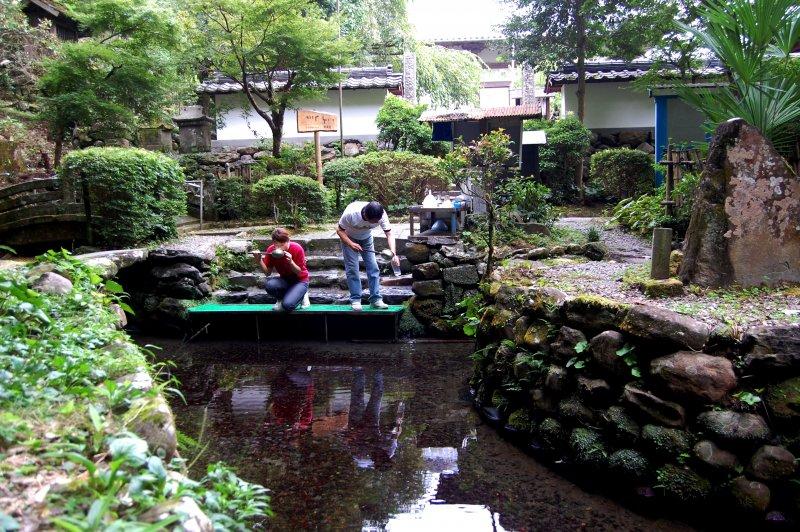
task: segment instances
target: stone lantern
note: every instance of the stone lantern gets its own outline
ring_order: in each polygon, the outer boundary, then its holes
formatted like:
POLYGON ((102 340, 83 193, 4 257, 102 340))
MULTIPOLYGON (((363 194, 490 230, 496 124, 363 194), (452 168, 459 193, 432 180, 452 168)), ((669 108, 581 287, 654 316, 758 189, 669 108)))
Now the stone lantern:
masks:
POLYGON ((178 116, 173 117, 173 121, 177 124, 179 131, 180 153, 206 152, 211 150, 211 126, 214 121, 204 113, 203 107, 199 105, 194 105, 182 108, 178 116))

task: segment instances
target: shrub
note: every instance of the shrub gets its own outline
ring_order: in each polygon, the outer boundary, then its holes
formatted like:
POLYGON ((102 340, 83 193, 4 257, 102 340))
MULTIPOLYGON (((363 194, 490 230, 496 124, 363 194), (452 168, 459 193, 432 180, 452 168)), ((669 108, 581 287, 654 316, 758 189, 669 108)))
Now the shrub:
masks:
POLYGON ((250 218, 253 213, 253 206, 249 187, 242 177, 234 175, 228 178, 221 177, 214 179, 215 185, 214 207, 219 220, 238 220, 250 218))
POLYGON ((342 208, 342 196, 345 190, 358 188, 359 177, 363 170, 362 157, 345 157, 335 159, 327 163, 323 168, 323 177, 326 186, 334 191, 335 206, 338 211, 342 208))
POLYGON ((508 194, 510 201, 508 208, 519 215, 523 222, 534 222, 551 226, 558 216, 556 210, 549 202, 551 195, 550 189, 532 179, 521 178, 509 181, 504 188, 504 193, 508 194))
MULTIPOLYGON (((301 145, 297 145, 285 143, 281 145, 281 156, 277 158, 270 155, 265 156, 257 161, 252 170, 255 176, 280 175, 296 175, 316 178, 315 148, 313 142, 308 142, 301 145)), ((271 152, 271 141, 265 141, 259 148, 264 151, 271 152)))
POLYGON ((590 162, 590 174, 592 180, 596 180, 607 194, 620 199, 639 196, 653 190, 653 157, 641 151, 624 148, 602 150, 592 155, 590 162))
POLYGON ((387 210, 395 212, 404 211, 408 205, 419 203, 423 199, 426 189, 443 190, 448 186, 448 181, 440 167, 439 160, 433 157, 406 152, 394 152, 383 151, 371 153, 358 157, 362 166, 360 178, 360 188, 366 199, 378 200, 387 210))
POLYGON ((321 221, 327 214, 326 190, 314 180, 307 177, 291 175, 278 175, 263 178, 253 185, 252 191, 255 207, 260 210, 259 214, 274 217, 277 223, 292 224, 298 227, 309 221, 321 221))
POLYGON ((184 174, 176 161, 162 154, 141 149, 119 148, 91 148, 69 153, 64 159, 59 173, 64 182, 78 191, 85 185, 88 190, 88 199, 92 214, 90 222, 93 233, 103 245, 128 246, 177 236, 176 217, 186 212, 186 196, 183 186, 184 174))
POLYGON ((668 216, 662 203, 665 198, 665 188, 663 184, 650 194, 645 194, 634 199, 628 198, 619 202, 612 211, 612 220, 634 232, 648 236, 654 227, 670 227, 680 235, 685 234, 691 215, 695 191, 699 183, 699 175, 686 173, 676 186, 671 198, 676 202, 675 215, 668 216))
POLYGON ((376 122, 379 129, 379 140, 384 142, 393 150, 404 150, 427 154, 431 153, 432 145, 432 130, 430 126, 418 121, 426 105, 415 105, 399 97, 389 95, 377 115, 376 122))
POLYGON ((554 122, 550 128, 546 130, 547 138, 547 144, 540 148, 540 169, 543 182, 552 190, 554 200, 559 204, 573 198, 577 189, 576 184, 577 170, 590 145, 590 131, 574 116, 569 116, 554 122))

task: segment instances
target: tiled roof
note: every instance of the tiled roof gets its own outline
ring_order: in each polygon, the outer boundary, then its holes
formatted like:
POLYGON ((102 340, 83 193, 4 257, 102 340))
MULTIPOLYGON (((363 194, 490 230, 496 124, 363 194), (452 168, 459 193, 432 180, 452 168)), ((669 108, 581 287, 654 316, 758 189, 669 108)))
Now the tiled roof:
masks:
POLYGON ((508 118, 512 117, 527 118, 536 118, 542 115, 541 107, 538 105, 524 105, 522 106, 516 106, 476 109, 438 110, 426 111, 421 116, 420 121, 425 122, 442 122, 465 121, 472 121, 496 118, 508 118))
MULTIPOLYGON (((586 82, 619 81, 630 81, 644 76, 655 63, 647 61, 621 62, 617 61, 586 62, 586 82)), ((577 65, 571 64, 554 71, 548 72, 546 86, 547 93, 558 89, 562 85, 576 83, 578 78, 577 65)), ((710 62, 696 72, 701 78, 724 75, 726 70, 719 62, 710 62)), ((673 68, 667 67, 659 72, 666 77, 674 76, 678 71, 673 68)))
MULTIPOLYGON (((402 89, 402 73, 395 73, 390 65, 380 67, 362 67, 341 69, 345 77, 342 82, 343 89, 402 89)), ((225 94, 241 92, 242 88, 240 84, 227 76, 216 74, 200 83, 196 90, 198 93, 215 94, 225 94)), ((275 89, 283 86, 289 74, 285 71, 276 75, 274 85, 275 89)), ((253 84, 257 90, 264 90, 267 84, 262 76, 253 76, 253 84)), ((329 89, 336 89, 339 85, 332 85, 329 89)))

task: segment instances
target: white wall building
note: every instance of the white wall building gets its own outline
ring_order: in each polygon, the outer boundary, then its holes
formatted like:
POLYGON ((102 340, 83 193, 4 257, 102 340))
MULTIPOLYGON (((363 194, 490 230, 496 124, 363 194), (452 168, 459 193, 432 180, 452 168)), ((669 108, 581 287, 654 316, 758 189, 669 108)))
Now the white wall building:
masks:
MULTIPOLYGON (((378 130, 375 120, 378 112, 388 94, 403 95, 403 74, 393 72, 392 66, 343 69, 343 73, 347 76, 343 82, 343 104, 342 131, 345 139, 373 140, 377 138, 378 130)), ((265 120, 253 110, 242 91, 241 85, 224 76, 216 76, 202 82, 197 91, 212 98, 219 113, 214 146, 242 146, 251 145, 272 137, 271 131, 265 120)), ((310 109, 339 115, 338 87, 331 87, 320 99, 297 102, 297 109, 310 109)), ((300 143, 313 139, 313 133, 297 133, 296 109, 287 108, 284 119, 283 142, 300 143)), ((321 133, 323 142, 338 140, 338 133, 321 133)))

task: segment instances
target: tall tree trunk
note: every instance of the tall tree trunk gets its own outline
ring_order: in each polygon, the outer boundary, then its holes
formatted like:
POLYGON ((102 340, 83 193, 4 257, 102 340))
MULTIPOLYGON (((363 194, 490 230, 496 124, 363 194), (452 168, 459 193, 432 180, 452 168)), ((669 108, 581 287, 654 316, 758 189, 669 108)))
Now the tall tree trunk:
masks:
MULTIPOLYGON (((577 90, 576 92, 579 122, 583 123, 585 118, 585 107, 586 75, 585 64, 587 48, 586 23, 584 14, 581 11, 584 4, 584 0, 577 0, 575 6, 575 12, 576 30, 578 35, 577 39, 577 90)), ((579 190, 579 199, 582 204, 585 200, 584 179, 584 157, 582 153, 577 168, 576 183, 579 190)))
POLYGON ((282 143, 284 116, 285 110, 281 108, 280 112, 274 110, 271 114, 272 122, 270 126, 272 133, 272 153, 273 157, 279 158, 281 153, 281 141, 282 143))
POLYGON ((488 277, 491 273, 493 264, 494 246, 494 234, 495 214, 493 202, 493 198, 489 196, 486 201, 487 207, 487 220, 488 224, 487 245, 487 256, 486 271, 484 277, 488 277))

